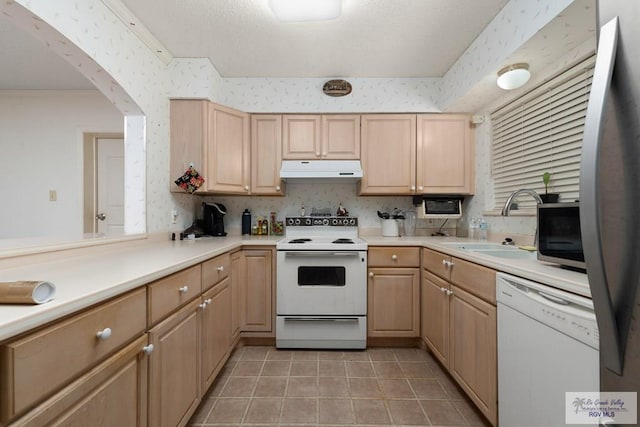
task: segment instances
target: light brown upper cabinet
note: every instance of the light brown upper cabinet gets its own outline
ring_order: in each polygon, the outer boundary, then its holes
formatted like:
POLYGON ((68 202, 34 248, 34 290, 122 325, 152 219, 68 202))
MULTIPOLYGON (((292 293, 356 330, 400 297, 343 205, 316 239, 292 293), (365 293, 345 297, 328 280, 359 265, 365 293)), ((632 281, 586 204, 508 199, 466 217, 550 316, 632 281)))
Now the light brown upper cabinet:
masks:
POLYGON ((191 164, 204 177, 205 183, 197 192, 206 193, 249 194, 250 190, 250 123, 248 114, 203 100, 171 100, 171 148, 170 185, 171 191, 184 192, 173 181, 182 175, 191 164))
POLYGON ((417 118, 417 169, 416 182, 418 194, 473 194, 474 188, 474 153, 472 139, 470 116, 462 114, 419 114, 417 118))
POLYGON ((414 194, 416 190, 415 178, 416 174, 416 115, 408 115, 376 114, 361 116, 362 130, 361 160, 363 169, 363 177, 360 183, 360 194, 367 195, 384 195, 388 194, 407 195, 414 194))
POLYGON ((251 193, 257 195, 284 195, 284 183, 281 182, 280 175, 280 170, 282 158, 282 115, 251 115, 251 193))
POLYGON ((283 150, 283 158, 289 160, 336 159, 360 159, 360 115, 283 115, 283 136, 282 140, 283 150))

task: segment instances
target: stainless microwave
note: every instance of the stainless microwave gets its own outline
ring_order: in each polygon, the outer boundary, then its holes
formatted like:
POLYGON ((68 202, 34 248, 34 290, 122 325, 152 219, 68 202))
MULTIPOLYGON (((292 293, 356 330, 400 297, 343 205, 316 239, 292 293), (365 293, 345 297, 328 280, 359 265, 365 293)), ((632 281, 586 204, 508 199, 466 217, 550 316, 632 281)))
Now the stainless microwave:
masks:
POLYGON ((537 210, 538 250, 538 259, 559 264, 564 266, 586 270, 583 250, 580 225, 579 202, 571 203, 558 203, 538 204, 537 210))

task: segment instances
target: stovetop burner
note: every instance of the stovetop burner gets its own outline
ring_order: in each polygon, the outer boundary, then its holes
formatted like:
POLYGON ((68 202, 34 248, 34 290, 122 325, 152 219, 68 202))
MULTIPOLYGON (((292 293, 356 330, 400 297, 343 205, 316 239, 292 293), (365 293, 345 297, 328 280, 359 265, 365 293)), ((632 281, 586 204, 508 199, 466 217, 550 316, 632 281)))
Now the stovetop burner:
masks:
POLYGON ((298 238, 291 240, 287 243, 297 244, 301 244, 312 241, 312 239, 308 238, 298 238))
POLYGON ((339 238, 337 239, 332 241, 331 243, 338 244, 354 244, 354 242, 352 239, 348 238, 339 238))

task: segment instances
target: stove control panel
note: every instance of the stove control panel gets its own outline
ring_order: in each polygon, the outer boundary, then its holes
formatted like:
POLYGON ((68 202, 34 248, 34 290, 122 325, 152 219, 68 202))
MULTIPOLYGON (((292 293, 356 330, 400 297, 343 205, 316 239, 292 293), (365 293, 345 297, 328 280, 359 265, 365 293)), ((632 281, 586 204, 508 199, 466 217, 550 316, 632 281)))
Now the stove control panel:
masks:
POLYGON ((306 216, 304 217, 286 217, 286 226, 327 226, 329 227, 334 226, 351 226, 353 227, 358 225, 358 220, 354 217, 322 217, 306 216))

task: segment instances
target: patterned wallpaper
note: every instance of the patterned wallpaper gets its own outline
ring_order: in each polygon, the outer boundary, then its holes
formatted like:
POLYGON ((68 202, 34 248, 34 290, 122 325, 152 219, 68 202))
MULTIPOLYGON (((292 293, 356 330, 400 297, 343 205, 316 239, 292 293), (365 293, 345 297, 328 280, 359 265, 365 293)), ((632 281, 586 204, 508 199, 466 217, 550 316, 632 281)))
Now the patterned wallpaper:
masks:
MULTIPOLYGON (((177 59, 167 67, 99 0, 17 0, 0 4, 0 11, 22 21, 22 26, 48 42, 52 48, 61 51, 79 69, 126 115, 146 115, 146 130, 139 130, 138 137, 144 132, 145 145, 139 148, 147 166, 139 168, 138 182, 145 182, 146 197, 147 229, 151 232, 168 230, 171 210, 176 209, 185 217, 193 214, 189 196, 169 194, 167 180, 169 165, 169 120, 168 97, 203 97, 250 112, 407 112, 436 111, 462 95, 479 79, 566 6, 571 0, 554 1, 550 0, 511 0, 490 25, 470 47, 443 79, 350 79, 354 89, 353 94, 343 99, 332 99, 321 94, 319 88, 325 79, 222 79, 207 59, 177 59), (22 7, 36 15, 49 24, 32 25, 33 18, 22 7)), ((343 190, 338 195, 349 208, 362 212, 364 222, 374 224, 367 215, 384 201, 367 198, 355 198, 354 193, 343 190)), ((304 197, 304 192, 292 189, 277 208, 280 212, 304 197)), ((235 209, 245 205, 244 198, 230 204, 235 209)), ((264 204, 274 202, 255 200, 257 211, 264 204)))

